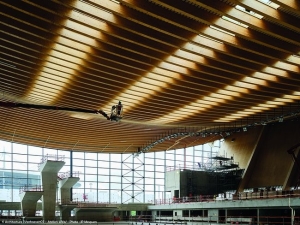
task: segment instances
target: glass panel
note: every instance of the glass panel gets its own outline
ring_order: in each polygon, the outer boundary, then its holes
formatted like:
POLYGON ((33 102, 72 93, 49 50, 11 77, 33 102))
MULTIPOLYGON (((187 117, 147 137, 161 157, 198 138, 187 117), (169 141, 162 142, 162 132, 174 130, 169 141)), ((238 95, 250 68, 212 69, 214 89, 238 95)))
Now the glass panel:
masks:
POLYGON ((121 183, 121 177, 116 176, 112 176, 111 178, 111 182, 113 182, 117 183, 117 182, 121 183))
POLYGON ((33 155, 40 155, 40 157, 43 153, 43 149, 39 147, 29 146, 28 147, 28 154, 33 155))
POLYGON ((191 162, 192 164, 194 157, 192 156, 186 156, 186 162, 191 162))
POLYGON ((73 159, 77 158, 78 159, 84 159, 84 152, 79 152, 75 151, 77 152, 73 152, 73 159))
POLYGON ((98 164, 99 167, 104 168, 109 168, 109 161, 99 161, 98 164))
POLYGON ((211 151, 211 146, 207 144, 204 144, 203 146, 203 150, 206 151, 211 151))
POLYGON ((9 142, 1 141, 0 139, 0 151, 1 153, 5 152, 8 153, 12 153, 12 144, 9 142))
POLYGON ((28 159, 27 155, 13 154, 12 157, 13 157, 13 161, 23 162, 27 162, 27 157, 28 159))
POLYGON ((154 165, 145 165, 145 171, 154 171, 154 165))
POLYGON ((176 150, 169 150, 165 152, 168 154, 172 154, 173 155, 174 154, 176 150))
POLYGON ((155 152, 155 158, 160 159, 164 159, 165 157, 165 152, 163 151, 159 152, 155 152))
POLYGON ((156 177, 154 178, 164 178, 164 175, 166 174, 157 172, 155 174, 156 177))
POLYGON ((154 158, 154 152, 149 152, 151 153, 145 153, 145 158, 154 158))
POLYGON ((98 189, 100 190, 104 190, 109 189, 109 183, 108 183, 100 182, 102 183, 98 183, 98 189))
POLYGON ((176 155, 176 159, 177 163, 178 161, 182 163, 184 160, 184 156, 182 155, 176 155))
POLYGON ((98 178, 98 182, 109 182, 109 176, 101 175, 103 176, 99 175, 98 178))
POLYGON ((95 171, 98 166, 98 162, 96 161, 89 160, 85 160, 85 166, 91 168, 95 168, 95 171))
POLYGON ((27 165, 29 164, 25 163, 17 162, 19 163, 14 163, 13 165, 13 169, 16 170, 27 170, 27 165))
POLYGON ((70 167, 70 159, 68 158, 64 158, 64 163, 65 161, 64 167, 70 167))
MULTIPOLYGON (((154 184, 154 179, 148 178, 147 179, 147 186, 149 186, 149 184, 154 184)), ((154 188, 154 186, 150 186, 153 188, 154 188)))
POLYGON ((78 189, 80 188, 73 189, 75 188, 71 189, 73 190, 73 200, 76 201, 83 201, 84 193, 84 189, 82 188, 78 189))
POLYGON ((14 188, 24 186, 29 186, 29 187, 33 185, 27 181, 33 181, 30 179, 31 180, 26 179, 26 174, 23 175, 25 176, 15 175, 14 173, 14 177, 12 181, 13 183, 14 188), (24 176, 25 178, 25 179, 23 178, 24 176))
POLYGON ((139 157, 135 157, 133 158, 134 160, 134 164, 143 164, 144 162, 144 157, 143 156, 145 155, 140 155, 139 157))
POLYGON ((85 186, 86 190, 86 193, 90 192, 94 192, 92 191, 97 188, 98 184, 97 186, 97 182, 91 182, 91 180, 89 180, 85 179, 89 182, 86 182, 86 188, 85 186))
POLYGON ((121 203, 121 199, 120 192, 115 191, 111 191, 111 196, 110 194, 111 202, 112 203, 121 203))
POLYGON ((28 163, 28 170, 34 171, 38 171, 39 169, 39 164, 35 163, 28 163))
MULTIPOLYGON (((134 158, 132 154, 110 154, 98 153, 98 164, 102 168, 97 168, 96 153, 73 152, 73 172, 80 172, 80 181, 75 184, 73 189, 74 197, 82 200, 109 202, 127 202, 154 201, 154 196, 169 195, 171 193, 164 193, 163 189, 165 177, 164 171, 170 166, 174 167, 174 165, 182 167, 191 165, 195 168, 199 168, 198 161, 201 165, 212 160, 208 158, 218 153, 220 142, 214 142, 213 146, 206 144, 204 147, 200 146, 190 147, 186 149, 186 157, 183 156, 183 149, 142 154, 138 157, 134 158), (201 149, 205 150, 204 155, 201 149), (113 162, 109 162, 110 158, 113 162), (124 191, 120 191, 123 187, 124 191), (141 191, 145 188, 145 192, 141 191)), ((40 175, 37 169, 42 155, 43 149, 29 146, 28 150, 32 155, 21 154, 27 151, 27 146, 18 144, 13 144, 14 150, 14 155, 10 154, 12 144, 7 142, 0 141, 0 172, 0 180, 1 196, 4 189, 8 196, 4 198, 8 201, 19 201, 19 197, 13 197, 13 195, 18 196, 19 187, 23 185, 40 185, 40 175), (14 173, 10 170, 3 170, 6 168, 13 168, 14 173), (26 169, 30 170, 29 175, 26 169), (27 158, 29 162, 27 165, 27 158)), ((64 155, 66 163, 59 172, 66 172, 70 171, 70 152, 52 149, 44 149, 44 154, 58 155, 60 156, 64 155)))
MULTIPOLYGON (((0 168, 3 169, 12 169, 12 162, 5 158, 7 157, 5 156, 4 155, 5 159, 4 157, 3 160, 0 160, 0 168)), ((8 159, 10 156, 9 154, 8 159)))
POLYGON ((109 161, 110 157, 108 156, 111 156, 107 153, 99 153, 98 156, 98 160, 105 161, 109 161))
POLYGON ((184 153, 184 149, 177 149, 175 152, 176 155, 183 155, 184 153))
POLYGON ((203 165, 202 157, 195 157, 195 164, 196 168, 202 168, 203 167, 202 163, 203 165))
POLYGON ((134 196, 134 202, 139 203, 144 202, 143 197, 143 192, 138 192, 137 190, 134 194, 135 198, 134 196))
MULTIPOLYGON (((136 185, 143 185, 144 181, 144 178, 142 177, 134 177, 133 179, 134 185, 135 183, 135 189, 137 186, 136 185)), ((142 186, 141 187, 142 189, 142 186)))
POLYGON ((194 147, 189 147, 187 148, 186 149, 186 155, 191 155, 192 156, 194 151, 194 147))
POLYGON ((85 195, 86 193, 86 201, 92 202, 95 203, 97 202, 97 189, 87 189, 85 195))
POLYGON ((199 146, 195 146, 194 149, 197 150, 202 151, 203 149, 203 145, 197 145, 199 146))
POLYGON ((18 143, 13 143, 13 153, 27 154, 27 147, 26 145, 16 144, 18 143))
POLYGON ((202 150, 200 151, 195 151, 195 158, 197 156, 202 157, 202 150))
POLYGON ((145 164, 148 165, 153 165, 154 163, 154 159, 152 158, 145 158, 145 164))
POLYGON ((107 168, 98 168, 98 174, 102 174, 109 175, 109 168, 105 169, 107 168))
POLYGON ((97 174, 97 168, 95 167, 85 167, 85 173, 88 174, 97 174))
POLYGON ((85 177, 85 181, 97 181, 97 175, 87 175, 86 173, 85 177))
POLYGON ((97 155, 99 154, 95 153, 90 153, 86 152, 85 155, 85 159, 97 160, 97 155))
POLYGON ((57 150, 56 149, 52 149, 44 148, 44 155, 47 156, 45 155, 53 156, 57 156, 58 154, 57 150))
POLYGON ((147 202, 151 203, 155 201, 154 200, 155 196, 153 191, 146 191, 145 194, 145 200, 146 204, 147 202))
MULTIPOLYGON (((157 177, 158 179, 155 180, 156 184, 156 185, 160 185, 162 188, 164 185, 164 177, 163 179, 159 179, 159 177, 158 175, 157 177)), ((162 190, 161 188, 160 190, 162 190)))
POLYGON ((64 161, 69 164, 68 165, 70 164, 70 152, 68 151, 64 151, 58 150, 57 153, 59 156, 64 157, 64 161))
POLYGON ((165 167, 163 166, 155 166, 156 173, 157 172, 164 172, 165 171, 165 167))
POLYGON ((109 191, 108 190, 106 191, 99 191, 98 194, 98 202, 103 203, 104 202, 108 202, 109 200, 109 191))
POLYGON ((117 177, 115 178, 114 176, 114 179, 112 179, 110 186, 111 189, 121 190, 122 186, 121 188, 121 177, 117 177), (117 183, 112 183, 115 182, 117 183))
POLYGON ((111 176, 113 177, 119 175, 119 177, 122 173, 122 170, 115 169, 111 169, 111 176))
MULTIPOLYGON (((71 165, 67 165, 65 164, 59 172, 62 173, 68 172, 71 171, 70 166, 71 165)), ((77 174, 80 172, 78 171, 74 171, 73 169, 73 174, 77 174)))
POLYGON ((73 165, 76 166, 84 166, 84 160, 80 159, 73 159, 73 165))
POLYGON ((121 162, 111 162, 111 168, 114 169, 121 169, 121 162))
POLYGON ((131 194, 123 191, 122 194, 122 202, 124 203, 128 203, 132 202, 132 199, 131 194))
POLYGON ((28 162, 33 163, 40 163, 41 161, 42 156, 40 156, 30 155, 28 158, 28 162))
POLYGON ((164 166, 165 160, 157 159, 155 161, 155 165, 160 165, 164 166))
POLYGON ((38 179, 28 179, 28 185, 32 186, 36 186, 34 187, 41 185, 41 179, 40 178, 38 179))
POLYGON ((84 174, 84 167, 80 167, 74 166, 73 169, 74 172, 78 172, 80 174, 84 174))

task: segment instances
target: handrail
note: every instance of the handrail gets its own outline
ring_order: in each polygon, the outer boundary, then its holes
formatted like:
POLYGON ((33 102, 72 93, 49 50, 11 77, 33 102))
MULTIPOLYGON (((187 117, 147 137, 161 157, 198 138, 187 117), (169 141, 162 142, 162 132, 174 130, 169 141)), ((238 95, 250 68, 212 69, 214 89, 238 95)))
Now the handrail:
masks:
POLYGON ((165 199, 156 199, 154 203, 155 205, 174 204, 179 203, 200 202, 211 202, 229 200, 227 201, 234 200, 232 201, 236 200, 257 199, 268 199, 281 198, 300 197, 300 188, 299 190, 287 191, 274 191, 252 192, 241 192, 237 194, 233 194, 230 198, 218 197, 215 195, 200 195, 188 197, 184 197, 176 198, 176 197, 165 199))
POLYGON ((66 171, 68 172, 64 172, 58 173, 58 177, 59 179, 63 179, 73 177, 79 177, 80 172, 78 171, 72 173, 72 175, 70 171, 66 171))
POLYGON ((42 185, 29 186, 25 185, 27 186, 20 187, 19 192, 19 194, 22 194, 24 192, 29 192, 27 191, 34 192, 42 192, 43 190, 43 189, 42 185))

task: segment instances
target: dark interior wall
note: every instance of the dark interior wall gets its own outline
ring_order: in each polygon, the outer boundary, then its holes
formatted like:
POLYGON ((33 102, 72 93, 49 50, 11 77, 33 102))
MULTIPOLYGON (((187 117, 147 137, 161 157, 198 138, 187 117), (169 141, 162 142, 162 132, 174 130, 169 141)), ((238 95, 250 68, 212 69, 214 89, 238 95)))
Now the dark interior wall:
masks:
MULTIPOLYGON (((221 153, 224 152, 229 156, 234 155, 234 161, 238 162, 241 168, 245 168, 248 176, 243 177, 248 180, 245 183, 244 188, 262 187, 283 185, 286 179, 289 175, 290 168, 294 163, 290 154, 287 153, 287 150, 296 144, 300 142, 300 121, 286 121, 281 123, 277 122, 272 125, 258 126, 250 129, 246 132, 241 132, 235 133, 227 138, 221 148, 221 153)), ((293 181, 297 179, 298 174, 295 174, 293 181)))
POLYGON ((192 196, 198 195, 209 194, 209 178, 208 174, 203 171, 191 171, 185 170, 180 172, 180 197, 188 197, 191 192, 192 196), (191 178, 191 181, 188 181, 189 178, 191 178))
POLYGON ((300 129, 299 124, 288 122, 285 123, 277 123, 272 126, 267 126, 264 130, 264 135, 262 143, 257 149, 258 153, 258 158, 255 163, 255 167, 253 169, 251 179, 248 183, 251 187, 283 185, 286 179, 289 174, 290 169, 293 162, 291 155, 286 152, 291 147, 300 142, 300 129))

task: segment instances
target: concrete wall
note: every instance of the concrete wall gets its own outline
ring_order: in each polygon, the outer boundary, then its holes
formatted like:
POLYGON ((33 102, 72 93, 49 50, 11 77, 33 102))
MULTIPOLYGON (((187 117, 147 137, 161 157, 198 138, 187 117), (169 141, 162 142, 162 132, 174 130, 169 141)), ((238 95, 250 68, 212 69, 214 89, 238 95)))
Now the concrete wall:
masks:
MULTIPOLYGON (((174 171, 170 171, 166 172, 165 185, 165 190, 167 191, 171 191, 172 196, 174 196, 174 190, 180 190, 180 177, 181 171, 179 170, 172 170, 174 171)), ((181 196, 180 192, 179 191, 179 196, 181 196)))
POLYGON ((214 221, 218 221, 219 215, 219 210, 217 209, 209 209, 208 211, 208 215, 207 215, 210 220, 214 221))
POLYGON ((173 210, 173 215, 174 219, 181 218, 183 215, 183 211, 181 210, 173 210))

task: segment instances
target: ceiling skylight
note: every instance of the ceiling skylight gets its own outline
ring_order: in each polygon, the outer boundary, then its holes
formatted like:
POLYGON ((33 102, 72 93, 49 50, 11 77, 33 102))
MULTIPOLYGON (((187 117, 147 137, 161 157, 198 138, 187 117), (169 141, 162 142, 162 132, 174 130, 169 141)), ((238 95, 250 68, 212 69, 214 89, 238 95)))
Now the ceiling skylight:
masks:
POLYGON ((254 12, 239 5, 235 5, 237 6, 235 8, 241 11, 257 18, 262 19, 263 17, 263 16, 254 12))
POLYGON ((224 16, 222 16, 222 19, 226 20, 233 23, 243 27, 246 28, 248 28, 248 25, 242 23, 228 17, 224 16))
POLYGON ((267 0, 256 0, 263 3, 275 9, 279 8, 281 6, 271 1, 267 0))
POLYGON ((119 4, 121 3, 116 0, 110 0, 115 3, 119 4))

